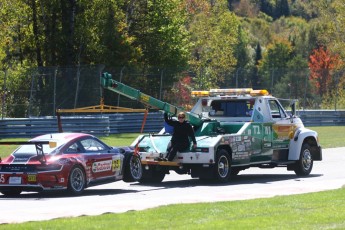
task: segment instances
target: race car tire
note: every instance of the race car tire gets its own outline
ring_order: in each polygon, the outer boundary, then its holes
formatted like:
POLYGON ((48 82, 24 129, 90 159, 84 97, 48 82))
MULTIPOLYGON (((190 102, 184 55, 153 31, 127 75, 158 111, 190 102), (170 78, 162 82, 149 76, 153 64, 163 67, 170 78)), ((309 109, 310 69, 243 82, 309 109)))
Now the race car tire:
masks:
POLYGON ((224 183, 229 181, 231 174, 231 162, 229 154, 225 149, 221 149, 217 152, 216 156, 216 160, 214 169, 215 177, 216 181, 224 183))
POLYGON ((311 152, 311 148, 309 144, 305 143, 302 146, 299 160, 295 163, 294 167, 294 171, 297 176, 305 176, 309 175, 313 167, 313 161, 311 152))
POLYGON ((9 190, 4 190, 0 191, 0 193, 1 193, 5 196, 11 197, 12 196, 17 196, 21 194, 22 190, 20 189, 13 189, 9 190))
POLYGON ((132 153, 126 153, 124 161, 124 174, 123 181, 127 182, 131 182, 138 181, 141 179, 142 175, 142 166, 140 157, 135 155, 132 153))
POLYGON ((86 184, 86 179, 84 171, 82 167, 78 165, 76 165, 71 169, 68 180, 68 192, 72 195, 78 195, 82 194, 85 188, 86 184))

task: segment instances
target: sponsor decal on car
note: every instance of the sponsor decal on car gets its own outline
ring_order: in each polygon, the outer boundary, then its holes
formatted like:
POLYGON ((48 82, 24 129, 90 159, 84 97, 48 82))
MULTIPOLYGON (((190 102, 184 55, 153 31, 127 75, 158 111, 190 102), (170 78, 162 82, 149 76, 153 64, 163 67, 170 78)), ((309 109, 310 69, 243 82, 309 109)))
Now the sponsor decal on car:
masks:
POLYGON ((107 160, 105 161, 101 161, 93 163, 92 168, 92 172, 96 173, 99 172, 110 171, 112 168, 112 160, 107 160))

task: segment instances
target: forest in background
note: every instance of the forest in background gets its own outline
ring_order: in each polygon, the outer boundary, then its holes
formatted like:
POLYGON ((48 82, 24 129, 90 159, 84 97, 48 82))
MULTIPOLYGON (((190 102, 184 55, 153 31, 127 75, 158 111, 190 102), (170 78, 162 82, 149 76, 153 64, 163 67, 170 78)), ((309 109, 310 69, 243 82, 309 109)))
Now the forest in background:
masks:
MULTIPOLYGON (((58 101, 54 108, 68 108, 80 106, 74 97, 65 96, 72 91, 78 93, 78 97, 83 97, 81 91, 85 90, 85 99, 89 96, 88 87, 99 84, 98 79, 101 72, 109 72, 117 79, 150 95, 180 106, 188 107, 191 103, 190 90, 207 90, 211 88, 248 88, 259 89, 264 88, 277 97, 298 99, 303 109, 345 109, 344 85, 345 81, 344 69, 345 45, 345 0, 178 0, 1 0, 0 5, 0 59, 1 115, 7 117, 25 117, 31 114, 29 104, 34 102, 38 105, 35 109, 35 115, 46 115, 39 106, 57 95, 56 91, 52 96, 52 85, 61 84, 57 93, 65 98, 58 101), (92 72, 97 77, 79 84, 77 76, 84 73, 85 77, 92 72), (78 71, 84 67, 93 71, 78 71), (63 69, 54 75, 57 68, 63 69), (32 97, 34 88, 36 98, 32 97), (48 75, 55 76, 54 81, 48 75)), ((116 105, 116 96, 105 92, 105 98, 109 104, 116 105)), ((84 106, 90 105, 91 99, 85 101, 84 106)))

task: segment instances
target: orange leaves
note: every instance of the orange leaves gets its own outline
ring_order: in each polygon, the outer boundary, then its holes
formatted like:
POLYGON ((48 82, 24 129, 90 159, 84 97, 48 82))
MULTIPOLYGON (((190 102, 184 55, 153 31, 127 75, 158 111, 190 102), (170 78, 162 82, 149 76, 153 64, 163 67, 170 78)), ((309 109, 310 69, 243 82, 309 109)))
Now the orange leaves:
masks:
POLYGON ((322 97, 328 90, 332 81, 332 71, 339 66, 340 62, 339 55, 335 55, 330 52, 326 47, 321 46, 317 49, 314 49, 312 53, 309 57, 309 61, 308 65, 310 69, 310 75, 309 77, 312 81, 316 89, 316 92, 322 97))

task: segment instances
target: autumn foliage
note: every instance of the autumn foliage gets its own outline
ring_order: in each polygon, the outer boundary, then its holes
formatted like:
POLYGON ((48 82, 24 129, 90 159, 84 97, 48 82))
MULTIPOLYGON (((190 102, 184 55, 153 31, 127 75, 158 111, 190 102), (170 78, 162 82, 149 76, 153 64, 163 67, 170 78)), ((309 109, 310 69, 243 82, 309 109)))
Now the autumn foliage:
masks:
POLYGON ((308 63, 310 70, 310 74, 309 78, 315 86, 316 93, 318 93, 321 97, 327 93, 327 91, 331 89, 332 77, 332 72, 340 63, 339 55, 335 55, 331 54, 329 50, 325 47, 322 46, 317 49, 314 49, 312 53, 309 57, 309 63, 308 63))
POLYGON ((190 106, 191 100, 191 86, 192 78, 189 76, 185 76, 176 83, 175 83, 173 91, 173 95, 179 106, 183 107, 187 110, 190 110, 191 108, 191 104, 190 106))

